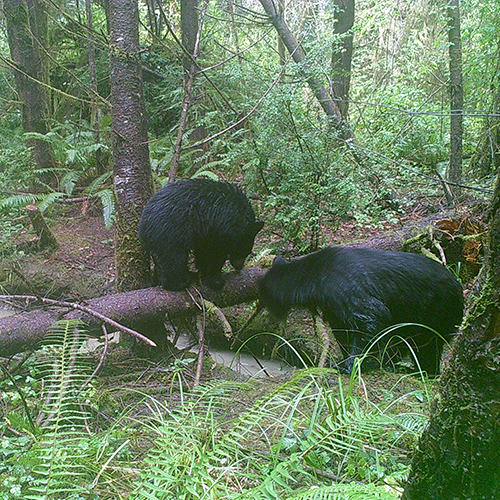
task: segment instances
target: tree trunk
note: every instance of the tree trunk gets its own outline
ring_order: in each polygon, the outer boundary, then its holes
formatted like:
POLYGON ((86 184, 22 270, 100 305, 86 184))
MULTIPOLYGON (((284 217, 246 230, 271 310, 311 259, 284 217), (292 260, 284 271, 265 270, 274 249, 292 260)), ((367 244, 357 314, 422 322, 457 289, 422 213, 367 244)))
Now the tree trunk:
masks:
MULTIPOLYGON (((284 66, 286 62, 286 49, 282 39, 278 33, 277 38, 277 48, 281 67, 284 66)), ((277 4, 279 15, 284 21, 286 24, 285 9, 285 0, 277 0, 277 4)))
MULTIPOLYGON (((499 113, 500 109, 500 87, 497 82, 492 82, 492 92, 494 92, 494 99, 491 107, 489 116, 486 118, 484 127, 477 145, 476 150, 470 164, 470 170, 474 172, 477 177, 484 177, 489 176, 493 173, 500 167, 500 117, 499 113)), ((500 66, 500 60, 496 64, 500 66)))
MULTIPOLYGON (((91 0, 85 0, 87 35, 88 54, 91 95, 90 94, 91 104, 90 114, 91 116, 91 125, 93 132, 94 140, 95 144, 100 144, 101 141, 100 136, 99 111, 98 100, 98 90, 96 73, 95 52, 95 45, 91 4, 91 0)), ((104 157, 100 149, 96 149, 95 153, 96 171, 99 176, 106 172, 106 166, 104 157)))
MULTIPOLYGON (((121 293, 87 300, 84 305, 93 311, 130 328, 141 330, 155 324, 163 324, 167 314, 169 318, 178 315, 195 315, 200 313, 201 296, 220 307, 225 307, 241 303, 250 302, 258 298, 258 284, 266 272, 263 268, 255 267, 236 272, 227 273, 224 287, 217 291, 199 286, 200 295, 193 289, 189 292, 170 292, 156 287, 121 293)), ((0 319, 0 356, 6 357, 27 349, 35 347, 37 342, 44 336, 48 328, 57 320, 78 318, 84 321, 92 331, 99 332, 103 320, 78 310, 70 310, 60 307, 49 308, 18 314, 0 319)), ((6 296, 11 304, 14 300, 6 296)))
POLYGON ((137 234, 139 220, 143 209, 153 192, 151 169, 149 155, 146 114, 139 46, 138 25, 139 21, 137 0, 108 0, 107 5, 107 15, 110 37, 110 76, 112 111, 114 184, 115 196, 115 232, 116 286, 118 291, 122 291, 148 287, 151 283, 150 262, 149 256, 142 246, 137 234))
POLYGON ((162 23, 162 17, 156 14, 156 8, 159 0, 146 0, 147 8, 148 25, 150 30, 154 35, 157 39, 161 39, 161 34, 163 26, 162 23))
MULTIPOLYGON (((448 181, 455 183, 460 184, 462 177, 462 149, 463 127, 463 94, 462 71, 462 60, 459 0, 448 0, 448 19, 449 53, 450 89, 450 107, 451 111, 450 126, 450 159, 448 175, 448 181)), ((452 191, 455 198, 460 194, 460 190, 459 186, 452 186, 452 191)))
POLYGON ((281 14, 276 9, 273 0, 259 0, 275 29, 295 62, 302 65, 306 80, 309 86, 325 112, 333 121, 338 128, 342 122, 342 117, 338 107, 335 102, 331 99, 327 91, 315 77, 311 75, 305 62, 306 54, 293 35, 286 24, 281 14))
POLYGON ((430 422, 421 438, 402 500, 494 500, 500 498, 500 280, 500 174, 497 179, 490 207, 489 221, 490 225, 488 248, 484 266, 479 278, 479 290, 470 311, 467 323, 456 339, 439 383, 439 395, 432 412, 430 422))
POLYGON ((183 58, 184 77, 183 82, 184 93, 182 109, 176 141, 172 157, 169 178, 169 182, 174 182, 177 176, 181 153, 182 153, 182 142, 186 129, 189 111, 193 100, 192 95, 196 72, 196 61, 198 54, 200 31, 200 26, 198 18, 198 0, 181 0, 181 21, 182 41, 184 53, 183 58))
POLYGON ((198 10, 198 0, 181 0, 181 30, 183 47, 185 51, 183 59, 183 66, 185 73, 192 72, 193 59, 195 55, 199 31, 198 10))
POLYGON ((348 111, 348 106, 353 46, 353 36, 352 29, 354 24, 355 14, 355 0, 334 0, 335 10, 335 18, 334 33, 337 37, 332 48, 331 66, 332 74, 332 92, 335 99, 338 100, 338 105, 342 119, 347 121, 348 111))
MULTIPOLYGON (((47 36, 47 17, 45 9, 45 2, 38 0, 4 0, 3 9, 7 27, 8 42, 14 67, 14 72, 17 91, 22 104, 21 111, 22 124, 25 133, 33 132, 44 135, 49 131, 48 123, 49 109, 46 87, 47 81, 47 74, 45 66, 45 55, 47 36)), ((37 169, 41 172, 39 180, 47 185, 53 178, 53 171, 56 165, 55 155, 51 144, 46 141, 30 137, 26 142, 27 146, 32 149, 32 157, 37 169)))
POLYGON ((40 210, 34 205, 27 205, 26 210, 31 223, 38 240, 37 248, 41 251, 47 249, 55 250, 59 247, 58 242, 48 226, 40 210))

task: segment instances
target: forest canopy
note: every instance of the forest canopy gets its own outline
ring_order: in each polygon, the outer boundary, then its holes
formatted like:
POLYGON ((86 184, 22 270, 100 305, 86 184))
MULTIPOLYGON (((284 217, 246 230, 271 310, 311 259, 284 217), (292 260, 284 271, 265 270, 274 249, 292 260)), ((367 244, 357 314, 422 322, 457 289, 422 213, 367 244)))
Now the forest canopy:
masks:
MULTIPOLYGON (((237 181, 261 200, 259 207, 283 241, 302 251, 324 244, 324 227, 333 232, 346 217, 362 225, 375 225, 394 220, 400 213, 429 204, 438 204, 443 191, 438 176, 447 177, 450 141, 447 5, 424 0, 416 2, 356 2, 355 23, 345 34, 335 31, 337 2, 281 2, 283 19, 307 57, 298 65, 278 41, 276 32, 257 0, 237 2, 199 2, 196 58, 189 104, 176 174, 178 179, 202 175, 237 181), (350 137, 332 123, 315 98, 308 81, 313 79, 323 86, 335 102, 334 83, 339 74, 332 62, 348 35, 353 37, 352 62, 346 108, 350 137)), ((113 208, 110 173, 111 123, 109 65, 109 40, 103 3, 63 2, 56 4, 41 2, 46 11, 46 35, 41 46, 43 86, 47 101, 43 141, 52 145, 56 162, 40 167, 26 148, 28 138, 42 139, 38 130, 23 131, 14 79, 15 62, 9 55, 6 29, 2 31, 1 102, 0 195, 3 239, 19 227, 18 208, 34 198, 49 218, 58 200, 86 195, 101 200, 107 224, 112 224, 113 208)), ((495 2, 464 2, 461 7, 463 79, 463 180, 468 186, 490 188, 498 160, 498 7, 495 2)), ((151 164, 156 187, 168 182, 185 98, 183 88, 186 60, 179 2, 139 2, 139 41, 145 93, 151 164)), ((488 193, 466 190, 480 197, 488 193)))

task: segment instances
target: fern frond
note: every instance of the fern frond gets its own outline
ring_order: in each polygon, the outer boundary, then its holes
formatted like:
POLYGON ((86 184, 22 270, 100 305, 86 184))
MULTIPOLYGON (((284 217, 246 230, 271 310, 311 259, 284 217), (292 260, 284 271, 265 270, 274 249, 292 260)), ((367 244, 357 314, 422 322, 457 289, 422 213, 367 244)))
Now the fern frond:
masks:
POLYGON ((65 198, 67 194, 60 192, 54 192, 47 194, 39 201, 38 206, 41 212, 44 212, 47 208, 51 206, 59 199, 65 198))
POLYGON ((68 195, 72 194, 77 183, 82 176, 82 172, 75 170, 70 170, 64 175, 60 181, 60 185, 64 192, 68 195))
POLYGON ((204 165, 204 166, 197 170, 191 177, 192 178, 197 178, 202 177, 211 179, 217 181, 218 179, 218 175, 209 170, 209 165, 204 165))
POLYGON ((92 181, 89 185, 84 191, 84 193, 90 196, 94 195, 98 189, 99 190, 112 176, 112 172, 106 172, 92 181))
POLYGON ((93 143, 83 148, 84 153, 86 154, 90 154, 94 153, 98 151, 105 151, 105 152, 109 151, 109 147, 105 144, 101 143, 93 143))
POLYGON ((44 382, 44 391, 41 397, 43 402, 41 410, 45 420, 40 427, 41 432, 29 454, 36 463, 32 471, 38 481, 37 486, 31 486, 25 498, 30 500, 41 499, 63 498, 69 494, 75 494, 85 489, 82 485, 90 481, 85 463, 91 463, 91 457, 84 456, 86 447, 81 444, 88 439, 85 422, 89 417, 89 412, 79 390, 90 375, 91 371, 83 346, 88 337, 83 323, 77 320, 58 322, 52 326, 44 338, 42 346, 39 352, 39 370, 44 382))
POLYGON ((95 193, 101 200, 103 208, 103 215, 106 229, 111 228, 114 222, 114 200, 113 191, 110 189, 104 189, 95 193))
POLYGON ((51 136, 48 134, 43 134, 35 132, 25 132, 22 137, 25 140, 33 139, 43 141, 48 143, 52 143, 53 142, 51 136))
MULTIPOLYGON (((166 499, 181 498, 188 500, 206 497, 236 499, 294 498, 297 477, 301 476, 301 485, 318 483, 314 470, 332 470, 346 474, 345 465, 363 455, 367 448, 376 453, 386 432, 399 426, 395 420, 358 403, 349 392, 339 398, 338 391, 332 391, 331 382, 325 382, 327 370, 312 369, 297 372, 291 379, 243 411, 233 415, 231 399, 242 386, 226 382, 198 388, 189 400, 166 417, 159 416, 158 438, 153 449, 147 458, 141 481, 132 495, 133 499, 166 499)), ((354 483, 329 489, 311 489, 301 498, 342 498, 393 499, 397 497, 375 486, 362 487, 354 483)))
POLYGON ((384 486, 377 486, 370 484, 345 483, 331 486, 321 486, 317 488, 312 488, 307 491, 288 497, 288 500, 396 500, 400 497, 396 491, 391 492, 384 486))
POLYGON ((26 206, 26 205, 35 203, 41 200, 46 195, 40 194, 29 194, 27 195, 14 195, 0 201, 0 208, 18 208, 26 206))

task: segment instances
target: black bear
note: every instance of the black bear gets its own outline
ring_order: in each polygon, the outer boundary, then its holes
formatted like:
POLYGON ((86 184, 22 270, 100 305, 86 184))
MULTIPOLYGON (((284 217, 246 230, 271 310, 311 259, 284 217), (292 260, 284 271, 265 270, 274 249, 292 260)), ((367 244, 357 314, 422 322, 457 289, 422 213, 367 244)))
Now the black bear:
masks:
MULTIPOLYGON (((272 267, 260 283, 260 302, 275 316, 285 318, 291 308, 307 308, 314 314, 321 311, 325 320, 329 323, 337 341, 347 358, 341 366, 351 373, 355 357, 363 353, 380 332, 394 325, 405 323, 413 324, 393 329, 391 334, 395 336, 392 350, 380 347, 388 338, 379 340, 379 349, 385 356, 398 355, 410 348, 415 354, 421 369, 432 375, 438 374, 441 355, 445 340, 449 340, 461 322, 463 313, 463 294, 461 285, 449 270, 437 262, 424 256, 416 254, 334 246, 316 252, 289 262, 277 256, 272 267)), ((371 355, 376 352, 372 345, 371 355)))
POLYGON ((198 178, 172 183, 162 188, 151 197, 144 209, 139 222, 139 236, 155 262, 155 273, 161 286, 168 290, 181 290, 189 286, 193 276, 188 269, 190 251, 194 254, 196 267, 205 282, 213 288, 220 288, 223 283, 221 269, 228 258, 237 271, 243 267, 246 257, 251 253, 255 237, 263 226, 263 222, 255 220, 255 215, 247 198, 241 190, 234 184, 207 179, 198 178))

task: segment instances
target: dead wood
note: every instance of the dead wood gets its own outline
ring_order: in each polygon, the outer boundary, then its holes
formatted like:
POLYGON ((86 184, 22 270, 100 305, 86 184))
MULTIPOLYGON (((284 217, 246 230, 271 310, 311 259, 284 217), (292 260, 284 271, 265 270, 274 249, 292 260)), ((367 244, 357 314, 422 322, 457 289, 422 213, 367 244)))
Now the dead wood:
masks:
POLYGON ((40 210, 34 205, 27 205, 26 210, 34 230, 37 235, 38 239, 38 246, 39 250, 43 250, 49 248, 58 249, 58 244, 56 238, 50 230, 40 210))
MULTIPOLYGON (((195 315, 203 310, 200 296, 220 307, 225 307, 256 300, 258 296, 258 283, 267 270, 259 267, 253 267, 237 272, 228 273, 224 286, 219 292, 202 286, 196 288, 200 293, 194 290, 186 292, 170 292, 157 287, 143 289, 90 299, 83 306, 120 324, 139 331, 147 325, 164 322, 166 315, 173 318, 177 315, 195 315)), ((88 325, 91 332, 100 332, 103 320, 84 311, 59 307, 51 307, 47 309, 24 312, 0 319, 0 357, 7 357, 24 350, 34 347, 53 323, 59 320, 80 319, 88 325)))

